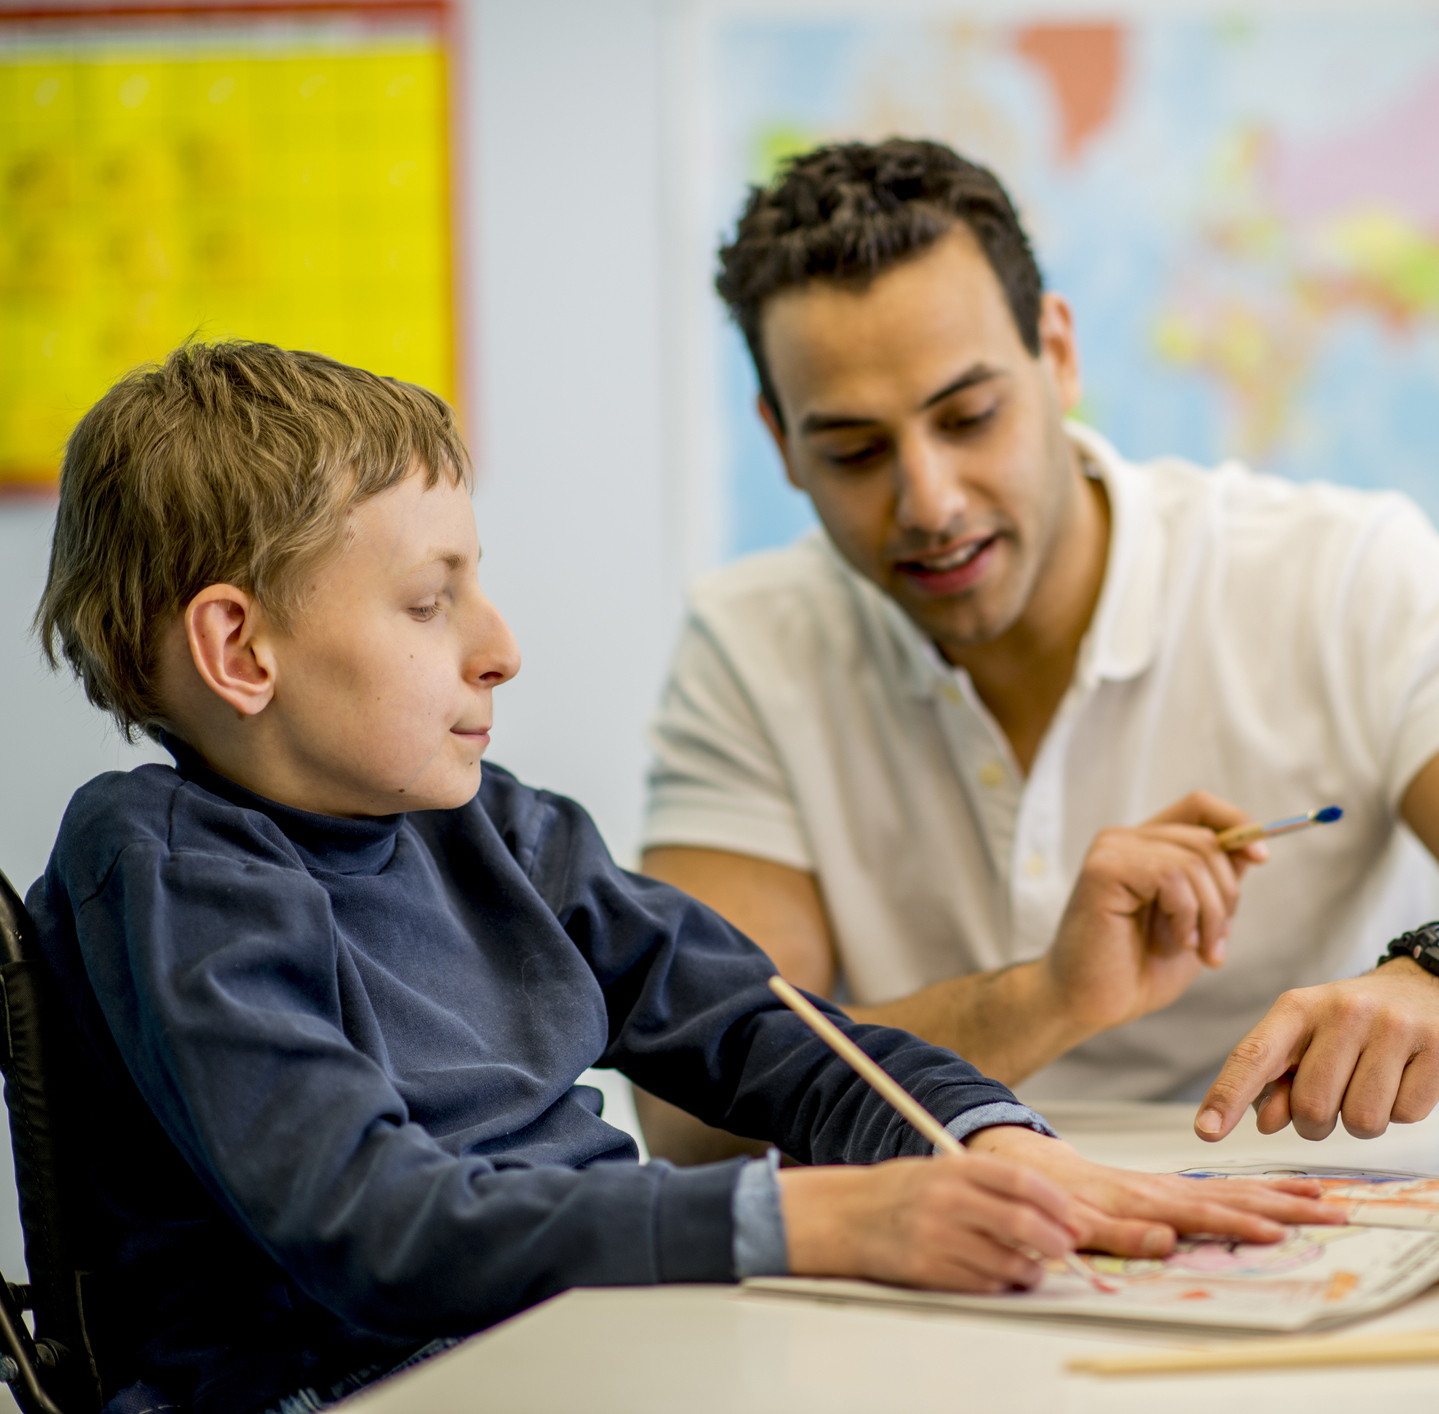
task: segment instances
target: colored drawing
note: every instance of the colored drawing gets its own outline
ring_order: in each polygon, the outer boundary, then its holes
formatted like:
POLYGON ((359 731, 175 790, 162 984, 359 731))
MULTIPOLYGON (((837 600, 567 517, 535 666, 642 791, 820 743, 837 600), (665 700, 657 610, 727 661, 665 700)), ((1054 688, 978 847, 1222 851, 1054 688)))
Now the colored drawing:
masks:
POLYGON ((1326 1167, 1249 1165, 1187 1170, 1186 1177, 1311 1177, 1320 1181, 1322 1201, 1343 1207, 1350 1222, 1360 1226, 1404 1228, 1439 1232, 1439 1177, 1406 1173, 1326 1167))
POLYGON ((454 395, 455 369, 445 8, 427 3, 393 7, 129 12, 100 18, 58 12, 41 20, 0 16, 0 492, 52 485, 65 439, 78 416, 125 370, 161 357, 188 336, 253 338, 318 351, 454 395))
POLYGON ((1080 1260, 1106 1283, 1104 1292, 1062 1263, 1050 1263, 1037 1289, 991 1297, 913 1291, 871 1283, 793 1278, 765 1278, 746 1282, 746 1289, 770 1294, 942 1309, 1002 1311, 1014 1315, 1053 1316, 1211 1328, 1277 1332, 1327 1328, 1390 1309, 1439 1281, 1439 1233, 1372 1227, 1295 1227, 1276 1245, 1186 1239, 1168 1258, 1154 1260, 1085 1255, 1080 1260))
POLYGON ((1351 1222, 1364 1225, 1424 1229, 1439 1232, 1439 1178, 1424 1178, 1377 1184, 1332 1178, 1321 1180, 1321 1199, 1344 1207, 1351 1222))

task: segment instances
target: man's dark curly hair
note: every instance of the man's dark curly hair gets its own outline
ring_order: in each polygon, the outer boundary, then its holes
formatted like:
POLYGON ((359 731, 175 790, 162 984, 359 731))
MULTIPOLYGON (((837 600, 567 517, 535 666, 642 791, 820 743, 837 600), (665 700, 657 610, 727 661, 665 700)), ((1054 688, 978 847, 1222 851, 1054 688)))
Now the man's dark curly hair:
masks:
POLYGON ((764 302, 780 291, 820 279, 863 288, 878 275, 932 245, 961 222, 973 233, 1001 284, 1021 338, 1032 355, 1039 353, 1039 320, 1043 282, 1028 239, 1005 189, 991 172, 934 141, 893 138, 877 144, 851 143, 823 146, 789 159, 767 187, 752 187, 733 240, 720 248, 716 288, 743 332, 755 365, 762 396, 783 425, 760 334, 764 302))

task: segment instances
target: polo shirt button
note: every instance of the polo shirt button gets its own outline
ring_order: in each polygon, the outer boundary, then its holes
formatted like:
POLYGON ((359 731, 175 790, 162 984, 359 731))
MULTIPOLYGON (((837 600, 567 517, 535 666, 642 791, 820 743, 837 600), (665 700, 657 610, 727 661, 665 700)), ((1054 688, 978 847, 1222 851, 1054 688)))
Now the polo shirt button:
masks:
POLYGON ((1031 877, 1037 877, 1043 874, 1046 868, 1046 862, 1043 856, 1036 853, 1029 856, 1026 860, 1024 866, 1025 873, 1031 877))
POLYGON ((961 700, 961 694, 959 689, 954 683, 944 683, 942 691, 946 700, 952 704, 958 704, 961 700))
POLYGON ((1004 784, 1006 776, 1003 766, 997 761, 992 760, 984 763, 979 769, 978 778, 982 785, 989 788, 995 788, 1004 784))

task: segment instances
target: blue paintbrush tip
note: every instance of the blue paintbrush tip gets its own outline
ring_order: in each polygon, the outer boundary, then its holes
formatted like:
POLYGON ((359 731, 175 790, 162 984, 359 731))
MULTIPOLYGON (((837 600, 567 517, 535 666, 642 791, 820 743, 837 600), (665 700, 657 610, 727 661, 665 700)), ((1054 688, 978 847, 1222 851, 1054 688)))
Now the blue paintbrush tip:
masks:
POLYGON ((1335 806, 1329 806, 1317 811, 1314 817, 1315 823, 1331 823, 1341 818, 1343 814, 1342 808, 1335 806))

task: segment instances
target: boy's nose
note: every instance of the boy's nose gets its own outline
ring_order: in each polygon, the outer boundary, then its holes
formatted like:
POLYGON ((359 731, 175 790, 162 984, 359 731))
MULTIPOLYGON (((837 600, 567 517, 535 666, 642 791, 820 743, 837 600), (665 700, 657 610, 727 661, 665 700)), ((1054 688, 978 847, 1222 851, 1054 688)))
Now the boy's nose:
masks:
POLYGON ((466 677, 489 687, 496 687, 513 678, 520 669, 521 659, 517 643, 507 623, 492 603, 481 594, 479 629, 471 656, 471 665, 466 677))

